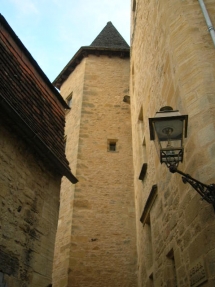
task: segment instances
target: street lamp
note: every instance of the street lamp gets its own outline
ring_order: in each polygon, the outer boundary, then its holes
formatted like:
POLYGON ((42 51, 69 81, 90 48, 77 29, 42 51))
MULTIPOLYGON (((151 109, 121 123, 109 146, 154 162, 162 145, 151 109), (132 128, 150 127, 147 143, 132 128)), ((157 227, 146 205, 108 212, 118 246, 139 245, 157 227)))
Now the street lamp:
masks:
POLYGON ((185 137, 187 137, 187 131, 188 115, 182 115, 176 110, 174 110, 170 107, 163 107, 156 114, 154 118, 149 118, 150 136, 150 140, 155 140, 156 148, 158 152, 160 158, 160 162, 166 164, 169 169, 172 166, 178 166, 178 163, 183 161, 183 142, 185 137))
POLYGON ((184 148, 183 146, 184 140, 187 136, 188 115, 181 115, 178 110, 173 110, 171 107, 167 106, 162 108, 157 112, 154 118, 149 118, 150 139, 155 141, 156 148, 158 152, 161 164, 164 162, 172 173, 178 173, 182 175, 182 179, 184 183, 188 183, 201 195, 204 200, 213 205, 215 211, 215 184, 206 185, 177 169, 179 162, 183 162, 184 148))

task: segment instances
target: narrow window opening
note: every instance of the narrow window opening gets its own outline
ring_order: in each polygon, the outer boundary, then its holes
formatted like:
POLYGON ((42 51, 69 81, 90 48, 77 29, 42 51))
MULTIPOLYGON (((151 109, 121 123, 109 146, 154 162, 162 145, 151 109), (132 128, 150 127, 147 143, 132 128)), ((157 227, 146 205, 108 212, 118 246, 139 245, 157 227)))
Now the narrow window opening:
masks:
POLYGON ((71 109, 72 103, 72 101, 73 93, 72 91, 66 99, 67 104, 71 109))
POLYGON ((7 287, 8 287, 8 286, 4 279, 4 273, 0 272, 0 286, 7 287))
POLYGON ((149 285, 147 286, 152 287, 154 286, 154 281, 153 274, 152 272, 149 276, 149 285))
POLYGON ((139 121, 142 121, 143 123, 143 108, 141 107, 139 114, 139 118, 138 116, 139 121))
POLYGON ((136 8, 136 0, 133 0, 133 4, 132 11, 135 12, 136 8))
POLYGON ((108 139, 108 151, 112 152, 116 152, 117 150, 117 140, 110 139, 109 141, 108 139))
POLYGON ((132 90, 134 94, 135 91, 135 73, 134 62, 132 65, 132 90))
MULTIPOLYGON (((144 131, 144 119, 143 108, 141 105, 138 117, 138 123, 137 127, 138 129, 139 143, 138 149, 139 148, 138 154, 139 154, 140 175, 141 173, 143 176, 143 172, 142 172, 144 165, 146 168, 147 164, 147 160, 146 143, 144 131)), ((143 180, 145 175, 145 173, 144 176, 138 179, 143 180)))
POLYGON ((144 137, 144 120, 143 113, 143 109, 141 106, 138 118, 138 127, 139 131, 137 132, 139 132, 140 142, 143 143, 144 137))
MULTIPOLYGON (((152 234, 151 225, 150 212, 146 220, 145 231, 146 240, 147 248, 147 254, 146 252, 147 260, 147 268, 151 268, 151 267, 153 264, 153 258, 152 241, 152 234)), ((152 277, 153 279, 153 276, 152 277)))
POLYGON ((109 150, 112 151, 116 151, 116 142, 110 142, 109 145, 109 150))
POLYGON ((172 248, 167 255, 166 254, 168 260, 167 265, 168 279, 170 286, 178 287, 177 282, 177 276, 175 262, 174 252, 172 248))
POLYGON ((143 136, 142 149, 143 161, 147 163, 147 156, 146 147, 146 143, 145 136, 143 136))
POLYGON ((64 150, 66 150, 67 136, 64 136, 63 142, 64 144, 64 150))

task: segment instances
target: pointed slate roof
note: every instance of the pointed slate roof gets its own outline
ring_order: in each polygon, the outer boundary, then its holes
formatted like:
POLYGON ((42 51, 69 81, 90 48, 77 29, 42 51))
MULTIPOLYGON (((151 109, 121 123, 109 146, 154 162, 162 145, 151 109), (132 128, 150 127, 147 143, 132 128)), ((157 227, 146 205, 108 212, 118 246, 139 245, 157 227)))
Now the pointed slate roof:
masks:
POLYGON ((117 30, 112 23, 113 22, 108 22, 107 24, 97 37, 95 39, 90 46, 95 47, 118 48, 129 48, 129 46, 121 35, 117 30))
POLYGON ((56 78, 53 82, 53 85, 59 89, 63 83, 74 70, 78 64, 82 61, 83 58, 88 57, 88 55, 97 55, 95 56, 106 55, 110 57, 130 58, 130 48, 124 39, 111 22, 108 22, 107 24, 97 37, 95 39, 90 46, 82 46, 76 53, 73 57, 56 78))

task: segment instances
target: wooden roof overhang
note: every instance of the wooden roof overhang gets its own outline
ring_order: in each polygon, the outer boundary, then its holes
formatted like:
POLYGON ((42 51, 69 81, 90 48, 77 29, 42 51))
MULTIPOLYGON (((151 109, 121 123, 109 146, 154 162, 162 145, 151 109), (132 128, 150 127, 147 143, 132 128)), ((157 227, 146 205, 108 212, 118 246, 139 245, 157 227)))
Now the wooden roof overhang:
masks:
POLYGON ((71 171, 65 155, 64 148, 63 136, 65 120, 64 115, 64 109, 69 108, 61 96, 40 68, 39 66, 19 39, 2 15, 0 13, 0 55, 1 65, 0 76, 1 80, 0 89, 0 101, 1 115, 4 120, 32 147, 43 160, 50 164, 60 175, 65 175, 73 184, 78 181, 71 171), (40 75, 41 79, 39 81, 32 68, 40 75), (22 56, 26 57, 30 63, 22 60, 22 56), (15 45, 12 45, 10 39, 14 41, 15 45), (40 81, 46 85, 40 85, 40 81))
POLYGON ((12 128, 16 130, 17 133, 21 135, 21 137, 25 139, 34 150, 40 155, 45 162, 52 163, 56 171, 60 174, 65 176, 74 184, 78 182, 77 178, 71 173, 69 166, 58 157, 46 144, 39 135, 37 135, 31 127, 27 124, 23 118, 10 104, 3 96, 0 92, 0 104, 1 110, 3 115, 7 115, 8 116, 3 118, 6 119, 12 128))
POLYGON ((89 55, 95 55, 97 56, 106 55, 109 57, 111 57, 130 58, 130 48, 114 48, 100 47, 86 46, 82 46, 77 52, 56 78, 53 82, 53 84, 56 88, 60 89, 60 88, 63 83, 75 69, 77 65, 81 62, 83 58, 87 57, 89 55))

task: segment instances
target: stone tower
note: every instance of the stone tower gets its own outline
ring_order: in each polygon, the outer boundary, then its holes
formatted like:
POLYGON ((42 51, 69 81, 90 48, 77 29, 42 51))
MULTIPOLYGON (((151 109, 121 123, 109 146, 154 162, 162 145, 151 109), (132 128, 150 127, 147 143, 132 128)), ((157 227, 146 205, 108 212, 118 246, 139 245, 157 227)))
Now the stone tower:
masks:
POLYGON ((113 25, 109 21, 105 27, 90 46, 81 47, 55 80, 54 84, 60 91, 62 96, 72 108, 66 115, 65 141, 66 147, 66 154, 71 168, 80 181, 74 186, 65 177, 62 182, 60 212, 55 252, 55 259, 53 275, 53 286, 64 287, 68 286, 77 287, 93 286, 98 287, 124 287, 136 287, 136 234, 133 177, 131 127, 129 97, 129 56, 130 50, 128 45, 113 25))

